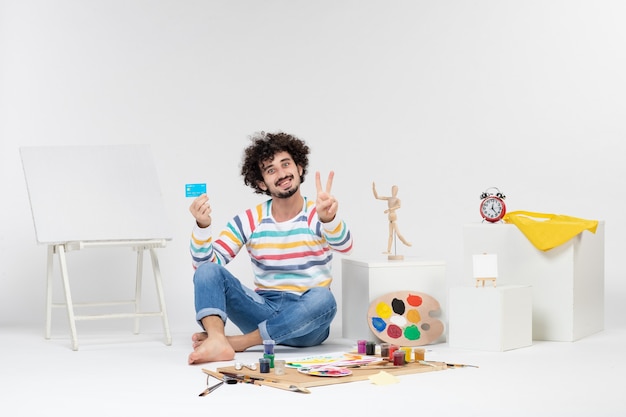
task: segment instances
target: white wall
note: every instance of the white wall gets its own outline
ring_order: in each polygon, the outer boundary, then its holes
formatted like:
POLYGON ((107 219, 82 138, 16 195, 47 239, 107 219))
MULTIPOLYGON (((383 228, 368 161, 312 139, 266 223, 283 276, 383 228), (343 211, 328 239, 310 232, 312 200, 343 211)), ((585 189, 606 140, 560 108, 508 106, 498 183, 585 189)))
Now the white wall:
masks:
MULTIPOLYGON (((389 194, 392 184, 398 184, 403 205, 399 215, 399 228, 414 246, 398 248, 404 256, 447 261, 449 284, 464 282, 462 225, 479 221, 479 193, 495 185, 507 195, 508 209, 559 213, 606 221, 606 273, 607 325, 622 323, 625 267, 621 260, 626 222, 622 213, 625 144, 626 84, 626 3, 619 0, 510 1, 506 0, 448 1, 317 1, 57 0, 0 0, 0 187, 0 326, 44 325, 45 249, 36 242, 18 148, 36 145, 151 143, 167 208, 176 231, 173 242, 160 252, 172 331, 195 331, 191 273, 187 247, 192 220, 182 188, 186 182, 207 181, 216 225, 223 225, 231 215, 261 199, 242 184, 238 172, 241 153, 251 132, 285 130, 304 138, 312 147, 311 171, 337 171, 333 190, 340 202, 342 216, 351 224, 356 242, 354 258, 382 258, 387 239, 385 203, 374 200, 370 186, 375 180, 381 194, 389 194)), ((103 268, 93 253, 73 253, 70 260, 73 274, 99 277, 102 287, 76 277, 75 297, 128 291, 125 277, 105 273, 132 270, 132 260, 121 262, 112 255, 103 268)), ((232 267, 249 282, 247 261, 241 258, 232 267)), ((315 189, 312 174, 303 186, 308 195, 315 189)), ((56 320, 58 332, 66 330, 62 314, 56 320)), ((340 258, 335 292, 340 296, 340 258)))

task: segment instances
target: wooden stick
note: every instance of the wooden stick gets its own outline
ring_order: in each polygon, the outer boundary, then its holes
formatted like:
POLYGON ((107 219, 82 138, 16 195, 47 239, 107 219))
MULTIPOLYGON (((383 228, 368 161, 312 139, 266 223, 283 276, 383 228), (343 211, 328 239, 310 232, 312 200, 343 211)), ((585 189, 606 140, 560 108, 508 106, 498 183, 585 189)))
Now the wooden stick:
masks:
POLYGON ((295 392, 305 393, 309 394, 311 391, 304 387, 299 386, 295 384, 280 383, 278 382, 263 380, 256 379, 252 381, 256 385, 263 385, 271 387, 285 390, 295 392))

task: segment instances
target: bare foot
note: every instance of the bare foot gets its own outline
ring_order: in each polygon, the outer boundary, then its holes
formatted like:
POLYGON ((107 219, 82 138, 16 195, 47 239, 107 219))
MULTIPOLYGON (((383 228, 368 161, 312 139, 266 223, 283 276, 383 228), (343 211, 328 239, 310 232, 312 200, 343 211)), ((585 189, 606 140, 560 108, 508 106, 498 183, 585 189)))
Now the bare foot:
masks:
POLYGON ((204 340, 208 338, 208 336, 207 332, 201 332, 197 333, 192 334, 192 345, 194 349, 200 345, 204 340))
POLYGON ((257 345, 262 342, 250 342, 250 335, 237 335, 233 336, 225 336, 230 344, 236 352, 242 352, 251 347, 257 345))
MULTIPOLYGON (((190 364, 196 364, 219 361, 226 361, 234 359, 235 351, 228 341, 226 337, 220 336, 222 337, 213 337, 210 339, 206 337, 203 341, 198 340, 194 340, 194 351, 189 355, 188 362, 190 364)), ((192 339, 197 335, 196 333, 192 339)))

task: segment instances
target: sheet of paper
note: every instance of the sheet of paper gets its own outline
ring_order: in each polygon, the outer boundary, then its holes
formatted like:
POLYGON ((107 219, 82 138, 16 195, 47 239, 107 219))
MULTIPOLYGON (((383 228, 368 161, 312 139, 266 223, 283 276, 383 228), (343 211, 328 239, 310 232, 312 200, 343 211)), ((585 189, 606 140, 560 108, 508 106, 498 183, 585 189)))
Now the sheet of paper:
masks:
POLYGON ((384 371, 382 371, 378 373, 370 376, 368 378, 371 382, 377 385, 389 385, 397 383, 400 381, 397 377, 384 371))

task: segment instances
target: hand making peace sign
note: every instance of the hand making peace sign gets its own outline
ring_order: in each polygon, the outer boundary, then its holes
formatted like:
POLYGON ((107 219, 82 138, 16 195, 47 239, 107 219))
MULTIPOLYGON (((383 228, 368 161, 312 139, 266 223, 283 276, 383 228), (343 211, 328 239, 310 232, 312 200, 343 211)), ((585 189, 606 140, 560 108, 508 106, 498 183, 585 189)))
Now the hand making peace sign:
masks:
POLYGON ((335 171, 330 171, 327 181, 325 191, 322 188, 319 170, 316 174, 316 188, 317 192, 316 209, 318 217, 322 223, 328 223, 334 219, 338 209, 338 203, 334 196, 330 194, 335 171))

